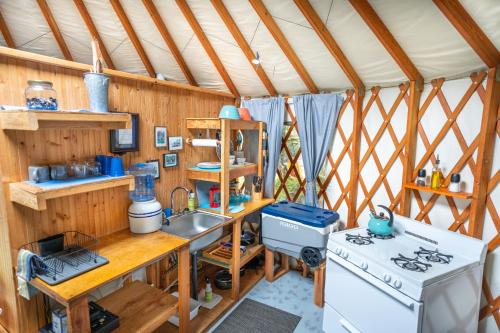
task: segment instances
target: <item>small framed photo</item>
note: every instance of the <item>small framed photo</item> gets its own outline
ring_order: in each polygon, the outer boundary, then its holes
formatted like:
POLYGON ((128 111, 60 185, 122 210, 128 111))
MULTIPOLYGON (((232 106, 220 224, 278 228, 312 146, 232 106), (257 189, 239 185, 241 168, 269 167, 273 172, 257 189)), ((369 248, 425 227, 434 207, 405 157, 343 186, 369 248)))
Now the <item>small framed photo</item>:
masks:
POLYGON ((167 148, 168 144, 167 129, 166 127, 154 127, 154 133, 155 147, 160 148, 167 148))
POLYGON ((176 153, 166 153, 168 154, 163 154, 163 167, 165 168, 174 167, 178 165, 178 154, 176 153))
POLYGON ((169 137, 169 150, 182 150, 183 146, 183 141, 181 136, 176 136, 178 137, 169 137))
POLYGON ((160 177, 160 164, 159 160, 150 160, 145 163, 145 164, 153 166, 155 171, 154 179, 159 179, 160 177))

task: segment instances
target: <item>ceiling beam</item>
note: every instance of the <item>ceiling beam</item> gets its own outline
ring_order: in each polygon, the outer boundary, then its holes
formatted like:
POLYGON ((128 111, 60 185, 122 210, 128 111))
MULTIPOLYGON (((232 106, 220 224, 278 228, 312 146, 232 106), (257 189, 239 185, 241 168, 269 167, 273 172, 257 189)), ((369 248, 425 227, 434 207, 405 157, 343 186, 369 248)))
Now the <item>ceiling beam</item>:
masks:
POLYGON ((344 54, 327 28, 308 0, 295 0, 295 3, 316 32, 326 47, 335 59, 355 88, 364 90, 364 85, 360 78, 345 55, 344 54))
POLYGON ((270 14, 261 0, 249 0, 250 3, 271 34, 301 78, 311 93, 317 93, 320 92, 310 76, 295 52, 278 26, 270 14))
POLYGON ((190 84, 194 86, 199 86, 183 58, 181 53, 174 41, 166 26, 159 13, 152 0, 143 0, 144 5, 149 13, 151 17, 162 37, 164 41, 167 45, 171 52, 177 63, 181 69, 186 79, 190 84))
POLYGON ((372 31, 399 66, 410 81, 424 81, 421 74, 396 40, 386 26, 367 0, 349 0, 351 4, 372 31))
POLYGON ((255 59, 255 54, 239 29, 231 16, 221 0, 211 0, 211 2, 214 7, 237 43, 245 55, 266 88, 269 94, 274 96, 278 95, 277 91, 265 72, 261 66, 253 64, 251 60, 255 59))
POLYGON ((461 4, 456 0, 433 0, 434 4, 439 8, 444 15, 472 48, 487 66, 490 68, 496 67, 500 62, 500 54, 496 47, 476 23, 461 4))
POLYGON ((127 16, 119 0, 109 0, 112 6, 122 25, 130 39, 143 63, 150 77, 156 77, 156 73, 144 49, 127 16))
POLYGON ((73 61, 73 58, 66 43, 65 42, 63 37, 54 18, 46 1, 47 0, 37 0, 38 5, 50 28, 62 53, 63 53, 65 59, 68 60, 73 61))
POLYGON ((222 78, 228 88, 235 97, 241 97, 237 89, 223 65, 220 59, 213 48, 191 10, 185 0, 176 0, 176 3, 194 32, 222 78))
POLYGON ((0 12, 0 32, 1 32, 3 36, 7 46, 11 48, 15 48, 15 44, 13 39, 11 35, 5 20, 0 12))
POLYGON ((79 12, 92 38, 96 40, 102 53, 102 55, 106 63, 107 67, 111 69, 115 69, 115 66, 103 42, 91 17, 83 1, 84 0, 73 0, 73 1, 79 12))

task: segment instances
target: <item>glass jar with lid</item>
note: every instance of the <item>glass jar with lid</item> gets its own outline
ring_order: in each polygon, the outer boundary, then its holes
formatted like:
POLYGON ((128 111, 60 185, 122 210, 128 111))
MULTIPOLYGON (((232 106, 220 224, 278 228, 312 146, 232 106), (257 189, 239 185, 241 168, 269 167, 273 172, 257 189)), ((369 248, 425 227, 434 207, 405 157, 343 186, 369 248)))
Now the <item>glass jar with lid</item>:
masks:
POLYGON ((56 92, 53 88, 53 84, 49 81, 35 80, 28 80, 28 86, 25 90, 26 105, 28 109, 33 110, 58 110, 57 96, 56 92))

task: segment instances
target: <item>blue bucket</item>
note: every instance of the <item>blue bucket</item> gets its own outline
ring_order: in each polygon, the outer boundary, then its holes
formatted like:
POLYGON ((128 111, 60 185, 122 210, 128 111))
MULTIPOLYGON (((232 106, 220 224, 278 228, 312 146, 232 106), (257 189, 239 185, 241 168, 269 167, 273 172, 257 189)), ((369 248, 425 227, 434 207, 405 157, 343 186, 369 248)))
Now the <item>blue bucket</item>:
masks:
POLYGON ((93 112, 108 112, 108 94, 109 82, 110 80, 107 74, 87 72, 88 73, 84 73, 84 81, 87 88, 90 105, 90 110, 93 112))

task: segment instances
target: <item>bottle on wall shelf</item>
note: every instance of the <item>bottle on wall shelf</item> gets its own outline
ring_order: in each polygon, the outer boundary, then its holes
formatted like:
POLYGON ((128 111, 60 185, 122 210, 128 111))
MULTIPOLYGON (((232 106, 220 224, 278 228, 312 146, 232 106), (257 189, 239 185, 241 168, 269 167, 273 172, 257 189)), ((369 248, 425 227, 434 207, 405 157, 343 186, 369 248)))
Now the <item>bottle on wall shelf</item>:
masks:
POLYGON ((437 158, 432 170, 431 179, 431 188, 434 189, 439 189, 442 185, 443 176, 442 173, 440 166, 440 162, 439 155, 437 155, 437 158))
POLYGON ((426 170, 424 169, 419 169, 415 183, 419 186, 426 186, 426 170))
POLYGON ((448 188, 450 192, 460 192, 461 188, 460 178, 460 174, 456 173, 453 173, 451 176, 451 181, 448 188))
POLYGON ((190 211, 194 211, 195 209, 195 195, 193 191, 192 190, 189 192, 188 201, 188 210, 190 211))

